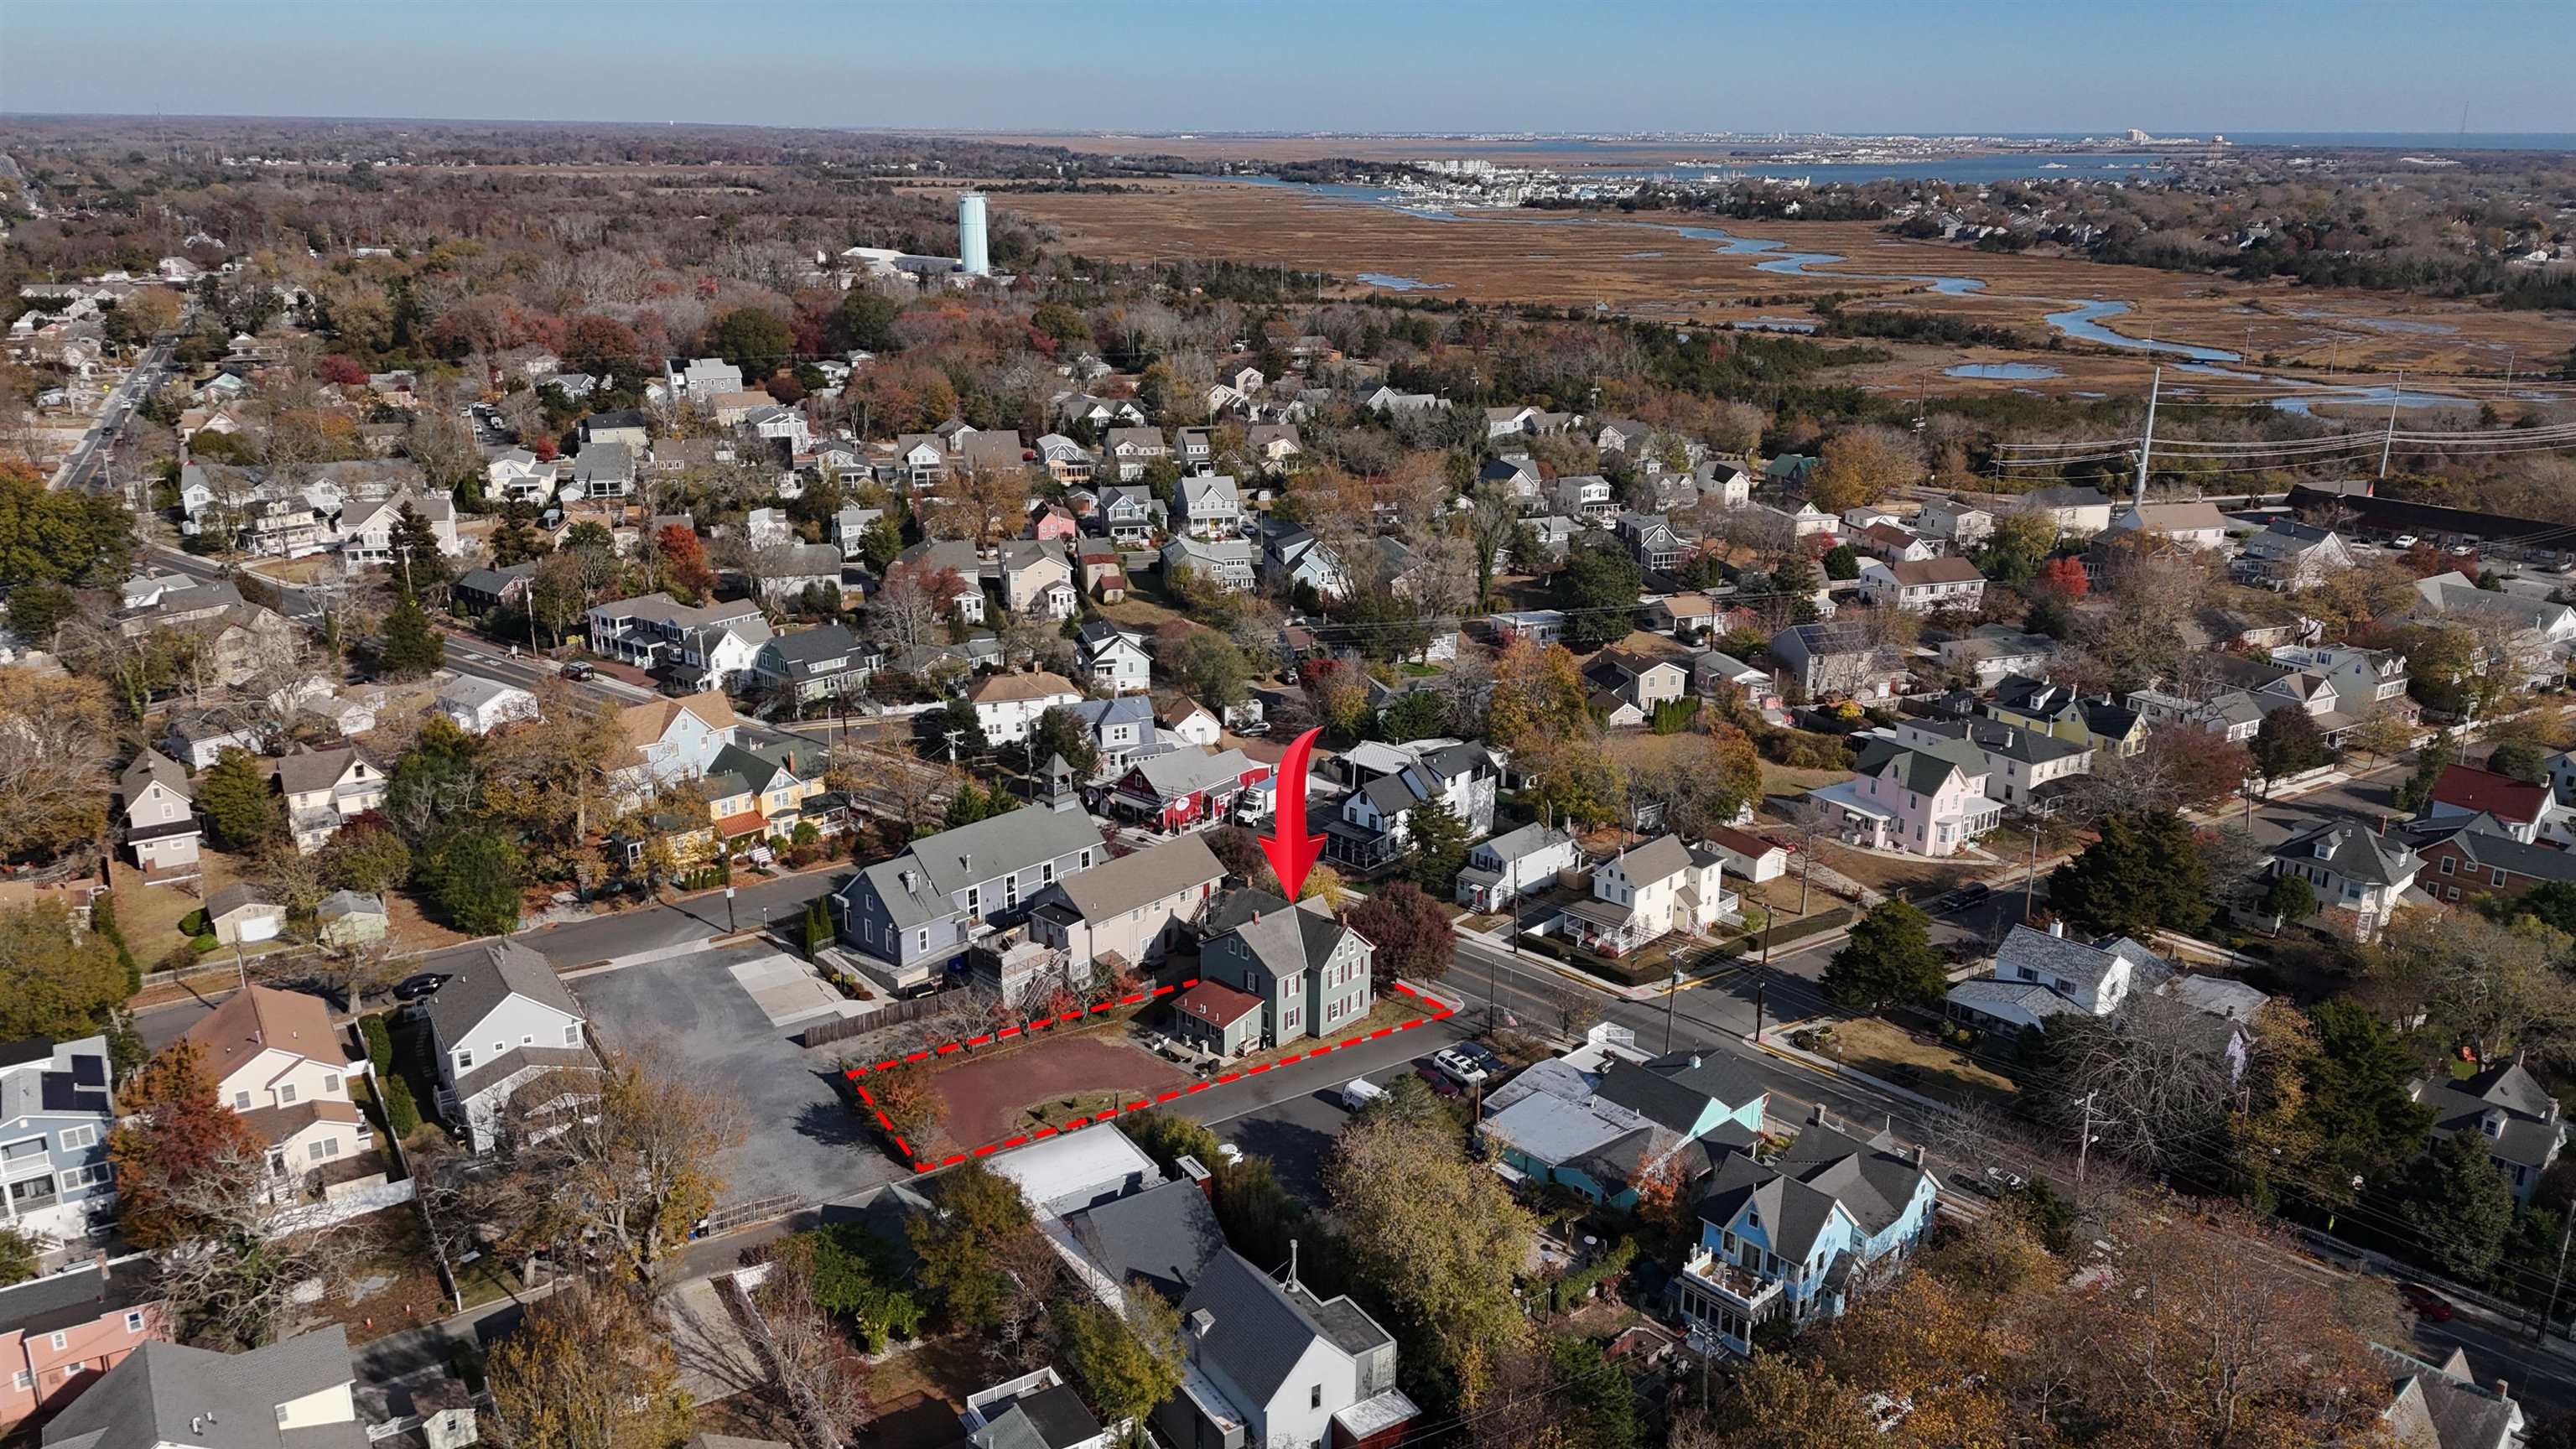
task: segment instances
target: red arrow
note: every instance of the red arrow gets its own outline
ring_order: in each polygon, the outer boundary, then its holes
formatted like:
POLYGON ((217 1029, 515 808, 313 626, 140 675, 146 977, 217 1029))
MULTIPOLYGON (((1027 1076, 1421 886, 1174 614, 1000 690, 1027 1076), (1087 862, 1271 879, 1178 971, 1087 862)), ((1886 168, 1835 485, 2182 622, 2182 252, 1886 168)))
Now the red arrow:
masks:
POLYGON ((1323 846, 1323 837, 1306 835, 1306 778, 1310 747, 1321 729, 1308 729, 1290 745, 1277 774, 1274 832, 1259 841, 1286 896, 1292 903, 1323 846))

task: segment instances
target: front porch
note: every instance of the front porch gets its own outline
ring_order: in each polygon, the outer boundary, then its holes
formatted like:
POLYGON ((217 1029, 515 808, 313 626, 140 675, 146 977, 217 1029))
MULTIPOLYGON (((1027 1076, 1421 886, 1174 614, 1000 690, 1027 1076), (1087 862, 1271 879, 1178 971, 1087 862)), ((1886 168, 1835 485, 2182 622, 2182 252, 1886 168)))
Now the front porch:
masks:
POLYGON ((1678 1312, 1692 1326, 1694 1338, 1710 1340, 1730 1352, 1749 1356, 1758 1326, 1791 1315, 1783 1281, 1764 1276, 1723 1258, 1703 1243, 1693 1248, 1673 1286, 1678 1312))

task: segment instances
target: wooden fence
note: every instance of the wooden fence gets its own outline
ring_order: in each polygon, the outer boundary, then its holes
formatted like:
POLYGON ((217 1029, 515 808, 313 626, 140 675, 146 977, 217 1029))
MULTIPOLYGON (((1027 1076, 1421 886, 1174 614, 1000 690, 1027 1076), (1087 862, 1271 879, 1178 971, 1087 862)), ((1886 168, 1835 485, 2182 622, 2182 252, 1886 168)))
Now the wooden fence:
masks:
POLYGON ((799 1030, 796 1039, 801 1046, 810 1048, 867 1034, 883 1028, 934 1015, 950 1006, 953 998, 968 988, 953 987, 932 994, 908 999, 891 1001, 864 1015, 839 1017, 819 1021, 799 1030))

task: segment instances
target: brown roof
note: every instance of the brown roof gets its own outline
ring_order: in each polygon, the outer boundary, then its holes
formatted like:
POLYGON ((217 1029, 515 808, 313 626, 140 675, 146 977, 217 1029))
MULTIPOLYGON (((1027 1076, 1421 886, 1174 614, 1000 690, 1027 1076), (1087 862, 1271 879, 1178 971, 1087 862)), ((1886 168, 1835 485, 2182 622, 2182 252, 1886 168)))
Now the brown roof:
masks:
POLYGON ((1754 834, 1731 827, 1718 826, 1708 829, 1706 838, 1710 844, 1741 855, 1757 859, 1771 852, 1785 850, 1782 846, 1754 834))
POLYGON ((1981 579, 1983 575, 1969 559, 1956 556, 1942 556, 1924 560, 1888 562, 1880 566, 1889 570, 1902 585, 1958 583, 1981 579))
POLYGON ((344 747, 316 750, 300 750, 276 760, 273 771, 283 791, 289 795, 331 789, 361 756, 356 747, 344 747))
POLYGON ((1207 714, 1212 720, 1215 716, 1184 695, 1175 697, 1157 716, 1157 722, 1166 726, 1175 727, 1185 722, 1194 714, 1207 714))
POLYGON ((346 1102, 318 1099, 292 1105, 255 1108, 238 1114, 264 1144, 274 1145, 286 1141, 315 1122, 326 1121, 349 1125, 359 1124, 362 1120, 357 1108, 346 1102))
POLYGON ((1182 1015, 1208 1022, 1220 1028, 1228 1027, 1262 1005, 1260 997, 1211 981, 1202 981, 1174 1000, 1174 1009, 1182 1015))
POLYGON ((339 1034, 331 1025, 329 1009, 320 997, 255 984, 234 994, 185 1033, 185 1038, 199 1047, 211 1077, 217 1081, 272 1047, 336 1065, 349 1060, 339 1034))
POLYGON ((662 699, 628 707, 619 713, 617 722, 628 743, 637 749, 660 740, 681 713, 695 714, 713 728, 720 730, 736 727, 739 722, 732 709, 728 698, 721 690, 711 690, 674 699, 662 699))
POLYGON ((1026 674, 1000 674, 987 677, 970 690, 968 696, 975 703, 1033 700, 1056 695, 1071 695, 1080 698, 1081 691, 1062 677, 1050 672, 1040 671, 1026 674))

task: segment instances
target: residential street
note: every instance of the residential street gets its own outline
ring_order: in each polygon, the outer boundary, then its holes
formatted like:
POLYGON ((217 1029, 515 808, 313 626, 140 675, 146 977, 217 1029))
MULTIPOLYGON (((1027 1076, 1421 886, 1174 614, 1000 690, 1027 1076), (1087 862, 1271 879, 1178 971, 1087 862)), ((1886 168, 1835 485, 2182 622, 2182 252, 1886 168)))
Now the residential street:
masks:
POLYGON ((139 356, 125 377, 109 391, 92 429, 57 470, 50 486, 75 487, 95 492, 106 487, 108 459, 122 443, 124 431, 136 408, 160 386, 176 346, 177 333, 159 335, 139 356))

